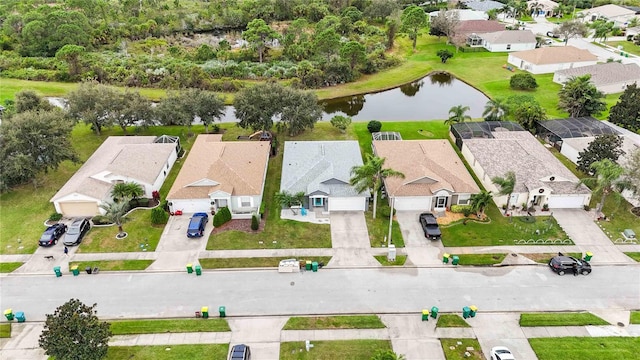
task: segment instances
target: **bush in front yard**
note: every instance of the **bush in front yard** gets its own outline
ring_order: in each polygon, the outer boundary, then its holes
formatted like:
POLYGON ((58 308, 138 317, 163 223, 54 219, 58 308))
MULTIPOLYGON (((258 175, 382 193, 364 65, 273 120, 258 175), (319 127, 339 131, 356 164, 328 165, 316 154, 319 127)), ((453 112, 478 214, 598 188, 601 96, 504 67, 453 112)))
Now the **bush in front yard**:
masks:
POLYGON ((58 221, 62 219, 63 215, 60 213, 52 213, 49 218, 50 221, 58 221))
POLYGON ((452 205, 451 208, 451 212, 454 213, 461 213, 465 214, 464 213, 467 208, 470 212, 471 207, 468 205, 452 205))
POLYGON ((151 210, 151 223, 154 224, 165 224, 167 223, 169 218, 169 214, 162 208, 160 207, 156 207, 151 210))
POLYGON ((213 218, 213 226, 215 227, 219 227, 232 219, 230 211, 227 206, 219 209, 216 213, 213 218))
POLYGON ((101 215, 96 215, 98 216, 94 216, 91 220, 94 225, 109 225, 113 223, 113 222, 106 217, 101 215))
POLYGON ((259 228, 259 221, 258 216, 254 214, 252 217, 251 228, 252 230, 257 231, 259 228))

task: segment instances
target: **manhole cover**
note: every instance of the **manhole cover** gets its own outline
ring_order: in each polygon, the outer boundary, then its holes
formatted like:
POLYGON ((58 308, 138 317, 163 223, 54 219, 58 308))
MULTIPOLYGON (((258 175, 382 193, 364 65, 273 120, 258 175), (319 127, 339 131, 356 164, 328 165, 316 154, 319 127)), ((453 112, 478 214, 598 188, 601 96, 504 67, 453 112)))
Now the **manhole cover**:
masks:
POLYGON ((293 282, 290 282, 290 285, 293 286, 295 285, 295 282, 291 281, 293 282))

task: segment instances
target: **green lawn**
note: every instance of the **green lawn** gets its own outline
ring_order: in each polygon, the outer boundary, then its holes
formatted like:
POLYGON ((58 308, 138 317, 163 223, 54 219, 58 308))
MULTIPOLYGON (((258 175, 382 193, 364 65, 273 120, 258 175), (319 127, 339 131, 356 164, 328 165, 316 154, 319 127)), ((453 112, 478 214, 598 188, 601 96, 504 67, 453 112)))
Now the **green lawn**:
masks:
POLYGON ((123 239, 115 239, 118 232, 117 226, 99 227, 93 227, 83 240, 78 249, 79 253, 120 252, 154 251, 158 244, 165 225, 152 225, 150 221, 150 210, 137 210, 126 216, 123 228, 129 235, 123 239))
POLYGON ((459 265, 470 265, 483 266, 497 264, 501 263, 507 255, 506 253, 491 253, 487 254, 459 254, 461 255, 453 254, 450 255, 457 255, 459 258, 459 265))
POLYGON ((444 352, 445 358, 448 360, 483 360, 485 359, 480 346, 479 342, 475 339, 464 338, 462 339, 440 339, 441 345, 444 352), (468 351, 470 354, 469 358, 465 356, 465 352, 468 347, 472 347, 474 349, 472 351, 468 351), (462 344, 458 345, 459 341, 462 344))
POLYGON ((321 262, 326 265, 331 259, 331 257, 302 257, 295 256, 291 257, 264 257, 242 258, 202 258, 198 260, 203 269, 235 268, 259 268, 278 267, 280 261, 282 260, 294 258, 298 259, 302 262, 308 258, 312 261, 321 262))
POLYGON ((631 41, 609 41, 605 43, 616 48, 620 46, 624 47, 622 51, 632 54, 640 56, 640 46, 636 45, 631 41))
POLYGON ((197 332, 222 332, 231 331, 225 319, 198 319, 194 318, 192 319, 173 319, 151 320, 119 320, 111 321, 111 330, 114 335, 144 334, 159 333, 174 333, 197 332))
POLYGON ((630 324, 640 324, 640 311, 632 311, 630 315, 630 324))
POLYGON ((21 262, 10 262, 8 263, 0 263, 0 273, 10 273, 17 269, 18 268, 24 264, 21 262))
POLYGON ((631 258, 637 262, 640 262, 640 252, 625 252, 625 255, 629 256, 631 258))
POLYGON ((573 312, 551 312, 549 313, 522 313, 520 316, 520 326, 524 327, 545 326, 575 326, 598 325, 611 325, 607 322, 599 317, 587 312, 579 312, 581 313, 573 312))
MULTIPOLYGON (((526 257, 539 263, 545 264, 549 264, 548 263, 552 257, 554 257, 558 255, 557 253, 523 253, 525 254, 520 254, 526 257)), ((569 256, 571 256, 575 258, 580 259, 582 258, 582 253, 564 253, 564 255, 569 256)))
POLYGON ((102 271, 125 271, 144 270, 153 263, 153 260, 106 260, 104 261, 96 261, 74 262, 69 262, 69 267, 77 265, 82 272, 87 267, 98 267, 102 271))
POLYGON ((407 256, 405 255, 396 255, 396 261, 390 263, 387 259, 387 255, 379 255, 374 257, 381 265, 386 266, 403 266, 407 260, 407 256))
MULTIPOLYGON (((382 125, 381 131, 392 131, 400 133, 404 140, 418 140, 441 139, 448 139, 449 127, 445 125, 443 121, 428 121, 388 122, 384 121, 382 125)), ((355 122, 352 126, 359 142, 362 153, 372 153, 372 138, 367 128, 367 122, 355 122)))
POLYGON ((282 330, 311 330, 334 329, 378 329, 386 327, 377 315, 354 315, 352 316, 337 316, 315 317, 291 317, 284 326, 282 330))
POLYGON ((640 352, 640 337, 565 337, 563 338, 539 338, 529 339, 529 342, 537 356, 539 360, 585 360, 583 359, 596 360, 633 359, 637 357, 640 352))
POLYGON ((10 338, 11 336, 11 323, 4 323, 0 324, 0 338, 10 338))
MULTIPOLYGON (((608 219, 607 221, 599 221, 597 222, 604 230, 607 235, 613 240, 620 239, 624 239, 622 233, 626 229, 632 229, 636 234, 640 234, 640 219, 630 211, 633 207, 630 203, 616 195, 607 196, 604 207, 602 211, 608 219)), ((594 204, 600 201, 600 194, 595 192, 592 196, 592 203, 594 204)))
POLYGON ((458 315, 454 314, 443 314, 438 316, 436 327, 471 327, 463 318, 458 315))
POLYGON ((305 342, 285 342, 280 344, 280 360, 321 360, 338 359, 361 360, 370 360, 373 355, 379 351, 392 350, 390 341, 386 340, 341 340, 339 341, 314 341, 310 342, 315 346, 308 352, 305 351, 305 342))
POLYGON ((186 359, 195 360, 218 359, 226 359, 229 349, 229 344, 189 344, 187 345, 167 345, 149 346, 109 347, 106 359, 111 360, 133 359, 140 360, 182 360, 186 359))
MULTIPOLYGON (((383 247, 387 246, 389 229, 389 215, 385 216, 381 213, 380 209, 386 209, 386 213, 390 212, 389 206, 386 203, 386 199, 378 202, 378 211, 376 215, 376 219, 372 219, 372 211, 365 211, 365 218, 367 225, 371 247, 383 247), (380 203, 385 202, 385 205, 380 203)), ((404 247, 404 239, 399 224, 395 219, 392 222, 392 236, 391 234, 392 243, 398 248, 404 247)))

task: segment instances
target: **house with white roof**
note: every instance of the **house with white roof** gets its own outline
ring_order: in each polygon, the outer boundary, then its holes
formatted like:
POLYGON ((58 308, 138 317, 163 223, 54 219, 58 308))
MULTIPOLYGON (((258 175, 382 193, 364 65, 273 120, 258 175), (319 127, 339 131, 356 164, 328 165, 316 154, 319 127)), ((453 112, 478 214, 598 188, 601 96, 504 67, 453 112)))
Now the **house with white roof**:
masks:
POLYGON ((507 60, 508 63, 513 65, 519 69, 527 71, 533 74, 538 74, 553 73, 559 70, 587 66, 596 64, 598 60, 597 56, 587 50, 578 48, 571 46, 555 46, 551 47, 544 47, 535 49, 510 53, 507 60))
POLYGON ((626 25, 632 18, 637 16, 637 11, 621 6, 613 4, 607 4, 600 6, 586 9, 578 13, 578 14, 582 15, 584 20, 592 22, 598 20, 602 20, 614 22, 614 26, 619 27, 625 27, 626 25))

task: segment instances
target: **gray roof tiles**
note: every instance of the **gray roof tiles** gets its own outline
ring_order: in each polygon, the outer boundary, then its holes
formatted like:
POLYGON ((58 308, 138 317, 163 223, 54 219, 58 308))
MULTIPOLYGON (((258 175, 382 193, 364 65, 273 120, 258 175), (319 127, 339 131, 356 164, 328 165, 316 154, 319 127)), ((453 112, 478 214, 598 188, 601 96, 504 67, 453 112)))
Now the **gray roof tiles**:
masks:
POLYGON ((600 86, 628 81, 636 81, 640 82, 640 66, 634 63, 624 64, 615 62, 606 63, 593 65, 575 68, 560 70, 555 73, 563 76, 574 77, 582 76, 587 74, 591 74, 591 80, 595 86, 600 86))

